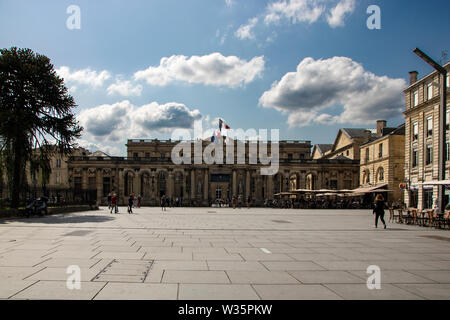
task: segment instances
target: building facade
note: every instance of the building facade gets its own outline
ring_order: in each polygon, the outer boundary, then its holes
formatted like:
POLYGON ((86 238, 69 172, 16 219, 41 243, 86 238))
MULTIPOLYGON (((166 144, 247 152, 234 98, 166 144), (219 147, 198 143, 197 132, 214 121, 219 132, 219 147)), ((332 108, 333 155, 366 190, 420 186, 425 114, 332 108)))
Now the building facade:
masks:
MULTIPOLYGON (((410 73, 410 86, 404 90, 405 98, 405 182, 408 189, 405 193, 405 203, 411 207, 418 207, 419 209, 432 208, 433 202, 438 196, 438 188, 435 186, 422 186, 423 182, 438 180, 439 156, 439 122, 440 100, 440 76, 436 71, 429 74, 419 80, 417 79, 418 73, 414 71, 410 73)), ((446 122, 448 131, 450 122, 449 104, 447 102, 446 122)), ((446 142, 447 150, 446 155, 446 159, 450 159, 449 154, 449 133, 447 130, 446 142)), ((449 167, 450 163, 447 160, 445 173, 448 180, 449 175, 449 167)), ((449 78, 447 74, 447 88, 446 92, 448 101, 449 89, 449 78)), ((449 72, 450 70, 450 63, 448 63, 443 67, 449 72)), ((446 202, 448 202, 448 191, 446 191, 446 202)))
POLYGON ((405 132, 405 126, 403 124, 396 128, 387 128, 384 120, 377 121, 377 138, 362 145, 360 149, 360 187, 385 187, 391 191, 386 193, 388 203, 398 203, 403 201, 403 192, 398 185, 404 182, 404 168, 405 158, 404 154, 405 132))
MULTIPOLYGON (((279 141, 279 169, 276 175, 260 175, 260 169, 265 166, 260 163, 250 165, 248 156, 252 154, 251 142, 245 142, 245 163, 238 164, 237 144, 233 149, 234 164, 207 164, 203 161, 199 164, 192 163, 174 164, 171 158, 172 150, 178 142, 169 140, 155 140, 127 140, 127 157, 93 156, 73 156, 68 159, 68 178, 73 190, 96 190, 97 198, 101 203, 105 203, 107 194, 114 191, 119 197, 120 204, 124 204, 130 194, 141 195, 143 205, 158 205, 162 195, 174 199, 179 198, 183 205, 206 206, 219 199, 225 201, 234 197, 251 198, 252 204, 258 206, 263 205, 265 199, 274 199, 274 194, 301 188, 312 189, 351 189, 359 186, 359 161, 348 159, 311 159, 311 143, 307 141, 279 141)), ((203 152, 211 141, 200 141, 203 152)))

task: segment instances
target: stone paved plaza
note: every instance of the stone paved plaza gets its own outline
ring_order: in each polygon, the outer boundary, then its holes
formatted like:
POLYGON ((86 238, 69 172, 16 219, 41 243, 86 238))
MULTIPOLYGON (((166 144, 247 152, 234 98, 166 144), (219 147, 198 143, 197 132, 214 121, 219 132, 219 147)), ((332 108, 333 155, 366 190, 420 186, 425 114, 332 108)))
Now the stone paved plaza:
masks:
POLYGON ((119 214, 112 214, 105 208, 95 211, 28 219, 0 220, 0 299, 202 299, 385 299, 450 299, 450 231, 390 223, 387 230, 373 228, 373 217, 370 210, 314 210, 202 208, 169 208, 163 213, 160 208, 139 208, 130 216, 122 206, 119 214), (366 283, 368 275, 366 271, 370 264, 381 267, 381 290, 368 290, 366 283), (81 290, 68 290, 66 283, 68 276, 67 267, 75 264, 81 268, 81 290))

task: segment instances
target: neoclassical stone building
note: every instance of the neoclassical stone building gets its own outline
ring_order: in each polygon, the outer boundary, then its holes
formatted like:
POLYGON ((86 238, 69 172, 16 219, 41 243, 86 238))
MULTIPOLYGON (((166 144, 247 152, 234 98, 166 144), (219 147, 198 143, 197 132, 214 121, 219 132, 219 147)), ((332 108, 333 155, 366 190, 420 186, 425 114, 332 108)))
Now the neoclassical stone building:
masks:
MULTIPOLYGON (((260 169, 265 166, 259 162, 255 164, 249 164, 249 156, 252 152, 251 147, 249 153, 249 142, 245 142, 245 163, 237 164, 237 160, 232 164, 207 164, 203 161, 199 164, 192 163, 174 164, 171 158, 172 149, 179 142, 168 140, 127 140, 127 157, 95 156, 71 156, 67 163, 70 187, 76 190, 96 190, 97 200, 104 204, 109 191, 119 195, 120 203, 124 204, 129 194, 141 195, 143 205, 158 205, 162 195, 173 199, 179 198, 184 205, 190 204, 200 206, 208 205, 218 199, 227 200, 234 196, 251 197, 253 205, 262 205, 265 199, 273 199, 276 193, 302 188, 311 189, 350 189, 359 187, 359 161, 348 159, 311 159, 311 141, 279 141, 279 169, 276 175, 260 175, 260 169)), ((209 145, 211 141, 201 141, 202 151, 209 145)), ((235 144, 232 150, 235 161, 237 148, 235 144)))

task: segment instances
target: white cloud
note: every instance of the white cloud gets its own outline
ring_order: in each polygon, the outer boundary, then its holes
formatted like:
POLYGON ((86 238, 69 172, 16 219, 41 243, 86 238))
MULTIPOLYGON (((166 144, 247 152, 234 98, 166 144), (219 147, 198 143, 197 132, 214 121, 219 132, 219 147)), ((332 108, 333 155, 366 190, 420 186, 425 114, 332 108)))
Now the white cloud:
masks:
POLYGON ((400 116, 403 109, 402 89, 407 86, 404 79, 394 79, 383 76, 378 76, 364 69, 362 65, 346 57, 334 57, 326 60, 315 60, 311 58, 305 58, 297 67, 296 71, 285 74, 280 81, 273 84, 270 90, 263 93, 259 100, 260 106, 273 108, 288 115, 288 125, 293 126, 303 126, 313 122, 320 123, 340 123, 367 124, 381 118, 386 119, 400 116), (340 113, 333 115, 323 111, 327 109, 335 109, 338 108, 340 113))
POLYGON ((155 67, 151 66, 148 69, 139 71, 134 74, 135 80, 145 80, 149 85, 158 86, 164 86, 175 81, 182 81, 190 83, 200 83, 206 85, 235 87, 244 85, 253 81, 256 77, 260 76, 264 68, 264 56, 255 57, 249 61, 244 60, 234 56, 228 56, 226 57, 219 53, 213 53, 208 55, 187 57, 182 55, 174 55, 170 57, 161 58, 160 65, 155 67))
POLYGON ((89 141, 93 140, 105 142, 118 142, 128 138, 150 137, 154 133, 168 132, 169 130, 177 128, 192 128, 194 121, 202 118, 199 109, 191 110, 183 104, 173 102, 160 105, 156 101, 139 107, 134 105, 127 100, 112 104, 106 104, 83 110, 78 117, 80 123, 84 128, 84 134, 89 141))
POLYGON ((348 14, 353 12, 355 8, 355 0, 342 0, 333 8, 330 10, 330 14, 327 16, 327 20, 330 26, 334 28, 336 27, 340 27, 345 25, 344 20, 345 16, 348 14))
POLYGON ((241 25, 235 33, 236 37, 237 37, 241 40, 250 39, 254 39, 255 36, 254 35, 252 32, 252 30, 256 25, 258 21, 258 18, 256 17, 251 19, 250 19, 246 25, 241 25))
POLYGON ((323 0, 281 0, 283 1, 273 2, 267 5, 267 11, 264 20, 266 24, 276 23, 283 19, 287 19, 289 21, 293 23, 297 23, 304 22, 313 23, 317 21, 319 17, 323 14, 326 8, 323 0))
POLYGON ((90 151, 91 152, 102 151, 111 156, 119 156, 121 155, 121 151, 118 147, 102 144, 93 143, 93 142, 83 139, 78 139, 77 141, 78 145, 90 151))
POLYGON ((225 0, 226 5, 229 7, 231 7, 233 5, 234 1, 232 0, 225 0))
POLYGON ((124 96, 140 96, 142 92, 142 85, 133 85, 131 81, 127 80, 116 80, 116 82, 108 87, 107 90, 108 95, 112 95, 117 94, 124 96))
POLYGON ((79 70, 75 70, 71 71, 69 67, 65 66, 59 67, 61 68, 56 69, 56 73, 65 80, 66 84, 73 84, 89 86, 96 87, 101 87, 107 80, 111 78, 111 73, 105 70, 98 72, 89 68, 79 70))

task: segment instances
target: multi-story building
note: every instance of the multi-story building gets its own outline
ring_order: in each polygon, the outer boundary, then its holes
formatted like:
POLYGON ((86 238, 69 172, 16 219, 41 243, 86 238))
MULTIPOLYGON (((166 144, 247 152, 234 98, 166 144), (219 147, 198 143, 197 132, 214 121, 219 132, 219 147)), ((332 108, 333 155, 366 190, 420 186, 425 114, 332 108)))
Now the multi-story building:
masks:
MULTIPOLYGON (((440 77, 437 71, 432 72, 418 81, 418 72, 414 71, 410 73, 410 85, 404 90, 405 98, 405 181, 408 189, 405 193, 405 203, 409 206, 421 209, 428 208, 432 208, 433 202, 438 196, 438 186, 424 186, 423 182, 438 181, 439 155, 439 122, 440 100, 440 77)), ((446 123, 448 128, 450 121, 449 104, 447 103, 446 123)), ((446 159, 450 159, 448 154, 449 148, 448 149, 450 139, 447 131, 446 142, 447 150, 446 159)), ((445 174, 449 177, 449 163, 447 160, 445 174)), ((450 68, 450 62, 443 67, 449 72, 450 68)), ((448 95, 449 77, 447 74, 447 97, 448 95)), ((448 191, 446 191, 445 198, 448 203, 448 191)))
POLYGON ((396 128, 390 128, 386 127, 386 121, 380 119, 377 123, 377 138, 361 145, 360 152, 360 187, 365 188, 369 187, 386 188, 390 191, 385 193, 389 203, 398 203, 403 201, 403 196, 402 191, 399 186, 404 180, 404 165, 405 159, 404 155, 405 129, 404 123, 396 128))
MULTIPOLYGON (((307 141, 279 141, 279 169, 276 175, 260 175, 260 168, 265 166, 260 163, 250 164, 248 160, 252 152, 248 142, 245 143, 245 163, 237 163, 237 145, 232 150, 235 161, 231 164, 207 164, 203 161, 199 164, 195 164, 193 155, 191 163, 174 164, 171 158, 172 149, 179 142, 168 140, 155 140, 127 140, 127 157, 77 156, 71 157, 68 162, 68 174, 72 189, 77 190, 96 189, 97 199, 104 203, 106 195, 112 191, 119 195, 120 203, 125 203, 129 194, 142 195, 144 205, 158 205, 162 195, 175 199, 180 198, 184 204, 201 205, 208 205, 218 199, 226 200, 235 197, 250 197, 254 205, 262 205, 265 199, 273 199, 275 194, 300 188, 313 189, 332 188, 330 189, 357 188, 359 183, 359 161, 348 159, 311 159, 311 143, 307 141)), ((212 141, 200 141, 203 152, 212 141)))
MULTIPOLYGON (((371 130, 367 129, 357 128, 341 128, 338 132, 334 142, 330 149, 325 144, 325 149, 329 149, 324 151, 321 159, 328 159, 345 158, 359 161, 360 153, 360 146, 375 137, 371 130)), ((318 149, 323 151, 324 147, 318 147, 314 150, 316 157, 318 149)))

